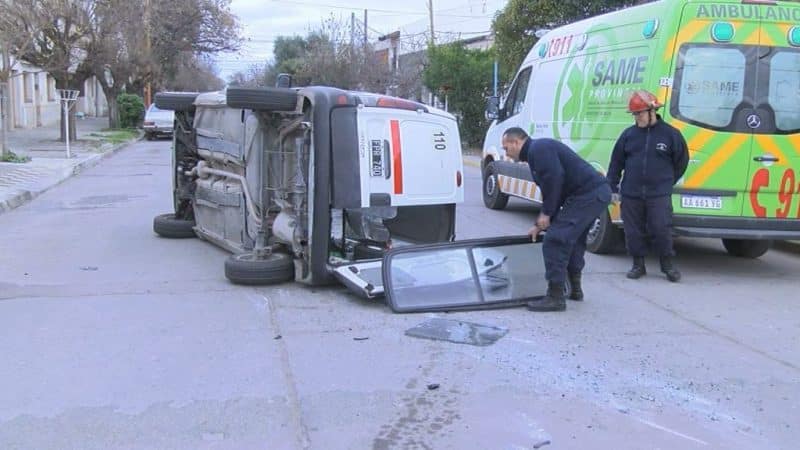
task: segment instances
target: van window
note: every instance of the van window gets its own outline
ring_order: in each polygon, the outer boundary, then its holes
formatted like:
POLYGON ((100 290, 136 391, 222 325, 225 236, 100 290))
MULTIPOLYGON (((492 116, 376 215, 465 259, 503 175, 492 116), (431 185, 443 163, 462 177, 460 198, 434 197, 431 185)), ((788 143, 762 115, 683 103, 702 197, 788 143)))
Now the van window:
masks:
POLYGON ((506 117, 511 117, 521 112, 524 106, 528 86, 531 74, 531 66, 522 70, 509 91, 504 108, 506 112, 506 117))
POLYGON ((682 74, 679 87, 680 96, 677 103, 679 116, 699 123, 721 128, 728 126, 732 121, 735 109, 744 99, 744 85, 746 69, 746 58, 740 49, 728 49, 712 47, 696 47, 687 49, 683 55, 682 74))
POLYGON ((770 59, 770 77, 768 99, 775 114, 775 121, 778 129, 785 132, 795 132, 800 129, 800 80, 800 52, 781 49, 770 59))

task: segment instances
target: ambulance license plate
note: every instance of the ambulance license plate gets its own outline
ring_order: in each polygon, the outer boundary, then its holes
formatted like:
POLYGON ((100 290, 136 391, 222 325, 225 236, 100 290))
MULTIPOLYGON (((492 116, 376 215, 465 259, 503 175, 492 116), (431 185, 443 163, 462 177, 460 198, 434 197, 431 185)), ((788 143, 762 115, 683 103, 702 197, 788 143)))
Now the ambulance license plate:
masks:
POLYGON ((722 198, 719 196, 705 196, 685 195, 681 195, 681 206, 684 208, 707 209, 722 209, 722 198))

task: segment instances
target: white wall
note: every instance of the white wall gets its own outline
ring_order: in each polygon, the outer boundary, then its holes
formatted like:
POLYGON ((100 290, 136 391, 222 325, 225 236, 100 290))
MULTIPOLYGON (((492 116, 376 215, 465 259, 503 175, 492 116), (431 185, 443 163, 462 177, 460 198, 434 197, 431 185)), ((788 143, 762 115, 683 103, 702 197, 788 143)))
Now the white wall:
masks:
MULTIPOLYGON (((61 104, 59 94, 55 86, 55 80, 47 73, 21 60, 13 64, 10 101, 13 128, 30 128, 51 126, 59 123, 61 104)), ((101 88, 94 77, 86 81, 74 108, 87 116, 106 116, 108 112, 107 102, 101 88)))

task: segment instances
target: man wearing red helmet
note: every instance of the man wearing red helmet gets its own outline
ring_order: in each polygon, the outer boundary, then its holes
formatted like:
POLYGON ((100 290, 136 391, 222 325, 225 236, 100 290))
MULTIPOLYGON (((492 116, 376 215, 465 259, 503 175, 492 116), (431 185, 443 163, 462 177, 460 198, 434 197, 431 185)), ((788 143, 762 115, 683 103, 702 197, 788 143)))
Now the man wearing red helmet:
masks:
POLYGON ((659 255, 661 270, 671 282, 680 281, 681 273, 675 268, 672 258, 674 254, 672 238, 672 210, 671 197, 673 185, 682 177, 687 168, 689 157, 686 142, 680 131, 663 121, 656 111, 663 106, 652 93, 642 90, 633 93, 630 98, 628 111, 634 116, 635 124, 622 132, 614 147, 607 174, 612 191, 621 195, 621 210, 628 252, 633 258, 633 266, 626 276, 631 279, 638 279, 646 274, 645 257, 648 252, 648 240, 652 241, 652 248, 659 255))

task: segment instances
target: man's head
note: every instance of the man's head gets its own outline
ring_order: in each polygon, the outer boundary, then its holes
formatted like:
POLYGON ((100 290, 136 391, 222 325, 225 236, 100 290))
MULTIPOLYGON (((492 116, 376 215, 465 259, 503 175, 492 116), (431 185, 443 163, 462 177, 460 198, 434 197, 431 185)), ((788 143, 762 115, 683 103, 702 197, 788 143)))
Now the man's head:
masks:
POLYGON ((648 91, 644 90, 634 91, 629 99, 628 110, 634 117, 637 127, 645 128, 653 125, 657 120, 656 111, 663 106, 658 100, 655 95, 648 91))
POLYGON ((505 131, 502 137, 502 146, 508 156, 515 160, 518 160, 523 146, 528 137, 527 133, 522 129, 518 127, 512 127, 505 131))

